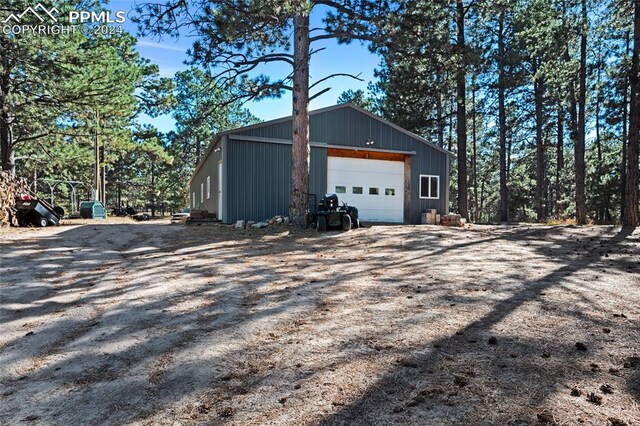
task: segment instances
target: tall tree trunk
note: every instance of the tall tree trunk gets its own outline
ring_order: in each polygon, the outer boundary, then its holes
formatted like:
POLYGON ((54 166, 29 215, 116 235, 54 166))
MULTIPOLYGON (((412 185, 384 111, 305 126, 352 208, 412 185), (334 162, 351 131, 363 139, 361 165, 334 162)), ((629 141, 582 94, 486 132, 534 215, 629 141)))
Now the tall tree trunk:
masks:
POLYGON ((485 197, 484 195, 485 189, 485 180, 483 179, 481 183, 480 196, 480 205, 478 217, 479 217, 479 222, 482 222, 482 217, 484 205, 484 201, 485 197))
POLYGON ((510 182, 510 177, 512 157, 513 131, 505 130, 506 148, 506 183, 510 182))
POLYGON ((156 199, 155 178, 155 164, 153 160, 151 163, 151 188, 152 192, 151 197, 151 216, 155 216, 156 208, 156 199))
POLYGON ((443 116, 443 111, 442 98, 441 94, 438 94, 436 100, 437 127, 438 145, 444 149, 444 125, 445 127, 443 116))
POLYGON ((306 211, 308 207, 309 159, 310 152, 309 139, 309 49, 310 45, 309 32, 309 15, 305 12, 299 12, 293 17, 294 29, 294 67, 292 104, 293 108, 292 114, 293 132, 291 175, 291 187, 289 213, 292 220, 300 229, 306 227, 306 211))
POLYGON ((458 213, 463 217, 468 219, 468 180, 467 165, 466 102, 466 57, 465 34, 465 9, 463 0, 457 0, 457 50, 461 63, 458 64, 456 77, 457 95, 457 144, 458 150, 457 154, 458 174, 458 213))
POLYGON ((629 79, 631 91, 630 100, 627 160, 626 204, 622 223, 624 227, 633 229, 639 225, 638 216, 639 155, 640 133, 640 0, 634 0, 634 41, 631 70, 629 79))
POLYGON ((448 103, 450 107, 449 113, 448 134, 448 140, 447 149, 452 152, 453 134, 453 102, 452 98, 449 98, 449 102, 448 103))
POLYGON ((12 125, 11 119, 6 102, 9 94, 9 87, 10 77, 7 71, 0 79, 0 156, 1 170, 8 171, 13 175, 15 174, 15 160, 13 140, 12 125))
MULTIPOLYGON (((598 163, 596 169, 599 171, 602 165, 602 150, 600 130, 600 107, 601 97, 600 90, 598 87, 596 95, 595 116, 595 137, 597 156, 598 163)), ((599 74, 597 78, 599 81, 599 74)), ((598 69, 598 74, 600 73, 598 69)))
MULTIPOLYGON (((544 83, 540 77, 536 77, 534 84, 535 112, 536 142, 536 196, 535 202, 537 221, 542 222, 546 219, 544 207, 544 194, 545 176, 544 157, 545 153, 543 135, 543 119, 544 121, 543 109, 544 83)), ((537 70, 537 66, 534 68, 537 70)))
POLYGON ((600 45, 599 47, 596 66, 596 81, 595 85, 596 91, 596 96, 595 113, 594 111, 595 119, 595 132, 596 140, 595 138, 596 145, 598 164, 597 170, 601 169, 602 163, 602 150, 600 130, 600 108, 602 100, 601 79, 601 72, 604 62, 603 54, 600 45))
POLYGON ((562 200, 563 196, 562 185, 562 173, 564 166, 564 112, 562 102, 558 100, 557 113, 557 135, 556 158, 556 182, 555 180, 556 204, 555 215, 558 219, 562 217, 564 213, 564 208, 562 200))
MULTIPOLYGON (((438 145, 444 149, 444 136, 445 128, 446 124, 444 116, 443 93, 437 93, 436 104, 437 123, 437 127, 438 145)), ((444 89, 444 71, 438 67, 437 76, 437 84, 440 89, 444 89)))
POLYGON ((95 119, 94 160, 94 181, 95 197, 95 201, 101 201, 101 187, 102 189, 101 181, 100 158, 99 127, 99 113, 96 109, 95 114, 95 119))
POLYGON ((575 89, 574 82, 570 82, 569 87, 569 127, 570 139, 575 147, 578 143, 578 121, 577 104, 575 94, 575 89))
MULTIPOLYGON (((628 85, 629 81, 626 77, 623 86, 622 120, 622 148, 621 171, 621 194, 620 215, 621 221, 623 217, 626 204, 626 184, 627 150, 627 119, 628 97, 628 85)), ((630 34, 628 30, 625 35, 626 46, 625 55, 628 56, 630 52, 630 34)))
POLYGON ((120 174, 120 162, 118 162, 117 170, 116 175, 116 182, 117 202, 117 206, 118 210, 123 208, 122 203, 122 184, 120 174))
MULTIPOLYGON (((600 182, 600 178, 603 170, 602 155, 602 144, 600 130, 600 106, 602 99, 600 84, 602 63, 602 52, 599 50, 596 67, 596 99, 594 115, 595 115, 595 139, 597 159, 595 170, 594 182, 600 182)), ((599 197, 595 201, 597 223, 603 223, 605 220, 605 208, 606 200, 599 197)))
POLYGON ((2 166, 2 170, 8 171, 13 175, 15 175, 15 159, 13 142, 12 131, 9 115, 4 110, 0 115, 0 153, 2 166))
POLYGON ((578 112, 578 128, 577 137, 575 145, 575 151, 576 213, 576 223, 583 226, 587 222, 586 207, 585 182, 585 134, 586 90, 587 56, 587 32, 588 28, 586 0, 582 0, 582 25, 581 38, 580 61, 579 83, 578 112))
POLYGON ((477 169, 477 142, 476 119, 476 87, 475 80, 472 89, 472 103, 473 107, 472 116, 472 132, 473 154, 473 191, 474 195, 473 212, 474 210, 473 218, 474 222, 478 222, 478 192, 477 169))
POLYGON ((498 27, 498 97, 499 119, 500 171, 500 201, 499 205, 500 217, 500 222, 505 222, 509 221, 508 212, 507 167, 507 161, 506 134, 507 130, 506 125, 505 88, 506 84, 505 79, 504 58, 505 54, 504 35, 504 13, 500 12, 498 27))
POLYGON ((553 212, 552 205, 553 207, 553 192, 551 178, 547 177, 545 179, 545 217, 548 218, 552 216, 553 212))

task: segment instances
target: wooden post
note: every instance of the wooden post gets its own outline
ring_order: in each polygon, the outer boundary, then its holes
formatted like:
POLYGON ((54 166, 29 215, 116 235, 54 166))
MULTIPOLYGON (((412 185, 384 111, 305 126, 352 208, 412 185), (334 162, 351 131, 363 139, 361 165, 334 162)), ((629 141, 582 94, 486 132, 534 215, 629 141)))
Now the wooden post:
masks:
POLYGON ((411 155, 406 155, 404 159, 404 218, 404 224, 411 224, 411 155))

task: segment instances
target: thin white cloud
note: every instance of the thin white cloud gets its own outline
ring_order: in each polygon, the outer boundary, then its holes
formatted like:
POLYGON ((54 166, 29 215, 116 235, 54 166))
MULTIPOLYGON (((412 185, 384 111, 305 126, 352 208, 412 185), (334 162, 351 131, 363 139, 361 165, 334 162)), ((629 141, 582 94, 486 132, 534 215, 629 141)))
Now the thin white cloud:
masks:
POLYGON ((186 48, 175 45, 167 44, 163 44, 146 40, 138 40, 137 45, 141 47, 146 47, 159 49, 179 52, 186 53, 186 48))
POLYGON ((187 70, 187 66, 179 67, 178 67, 159 65, 159 76, 162 77, 168 77, 173 78, 176 72, 181 71, 187 70))

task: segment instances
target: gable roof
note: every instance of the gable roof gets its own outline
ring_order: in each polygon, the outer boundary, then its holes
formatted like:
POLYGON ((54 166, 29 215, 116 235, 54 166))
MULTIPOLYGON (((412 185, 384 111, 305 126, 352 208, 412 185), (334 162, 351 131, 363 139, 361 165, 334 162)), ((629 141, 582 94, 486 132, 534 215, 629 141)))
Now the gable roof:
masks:
MULTIPOLYGON (((403 128, 375 114, 356 105, 351 102, 343 103, 315 110, 309 112, 310 116, 345 108, 350 108, 359 112, 416 140, 437 150, 455 158, 455 154, 422 137, 403 128)), ((190 182, 198 172, 219 140, 224 136, 231 135, 243 131, 251 130, 276 124, 286 122, 292 120, 293 116, 288 116, 234 129, 221 132, 215 135, 213 140, 208 147, 194 171, 190 182)))

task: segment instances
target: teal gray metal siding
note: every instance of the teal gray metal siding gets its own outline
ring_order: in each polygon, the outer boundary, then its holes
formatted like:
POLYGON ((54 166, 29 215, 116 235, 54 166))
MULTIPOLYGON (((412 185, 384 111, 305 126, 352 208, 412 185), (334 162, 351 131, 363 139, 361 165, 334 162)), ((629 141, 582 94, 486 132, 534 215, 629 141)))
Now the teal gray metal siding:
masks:
POLYGON ((429 209, 436 209, 440 213, 448 213, 449 170, 448 165, 450 159, 448 155, 438 151, 422 143, 418 142, 416 145, 416 155, 411 157, 411 212, 410 217, 411 223, 419 224, 421 220, 421 213, 429 209), (436 175, 440 176, 439 183, 439 199, 420 199, 419 195, 420 175, 436 175))
MULTIPOLYGON (((405 151, 415 151, 416 143, 423 144, 410 136, 352 108, 347 107, 310 115, 310 141, 324 143, 331 145, 341 145, 366 148, 365 141, 374 140, 372 148, 405 151)), ((276 139, 292 140, 292 121, 288 120, 249 129, 238 129, 234 134, 276 139)))
POLYGON ((326 148, 315 147, 311 147, 310 164, 310 170, 309 193, 315 194, 318 200, 320 199, 322 195, 326 193, 327 189, 326 187, 327 183, 327 152, 326 148))
MULTIPOLYGON (((411 188, 410 219, 411 223, 420 223, 421 213, 428 209, 436 209, 441 213, 448 213, 449 169, 450 156, 443 152, 405 133, 352 108, 345 107, 310 115, 310 140, 315 143, 324 143, 328 145, 352 147, 369 148, 365 143, 370 140, 375 141, 371 148, 399 151, 415 151, 416 155, 411 156, 411 188), (440 175, 439 199, 429 200, 419 198, 419 175, 440 175)), ((310 167, 311 179, 310 192, 317 193, 319 197, 326 190, 327 174, 326 149, 313 147, 310 167), (319 156, 313 156, 314 150, 324 152, 319 156), (315 182, 322 181, 322 185, 315 182)), ((292 126, 291 119, 248 129, 240 129, 234 134, 284 140, 291 140, 292 126)), ((290 165, 290 145, 268 144, 274 155, 280 158, 286 154, 286 161, 279 163, 283 168, 281 172, 287 177, 280 191, 286 190, 288 200, 290 165)), ((242 148, 244 141, 229 141, 240 151, 251 147, 242 148)), ((263 163, 251 173, 263 173, 269 163, 263 163)))
MULTIPOLYGON (((227 153, 225 157, 226 163, 226 181, 223 192, 226 188, 225 201, 226 209, 225 222, 232 223, 237 220, 244 220, 261 221, 277 215, 288 216, 290 185, 291 145, 249 141, 229 140, 226 145, 227 153)), ((310 192, 319 194, 326 192, 326 149, 312 146, 310 162, 310 192)))

